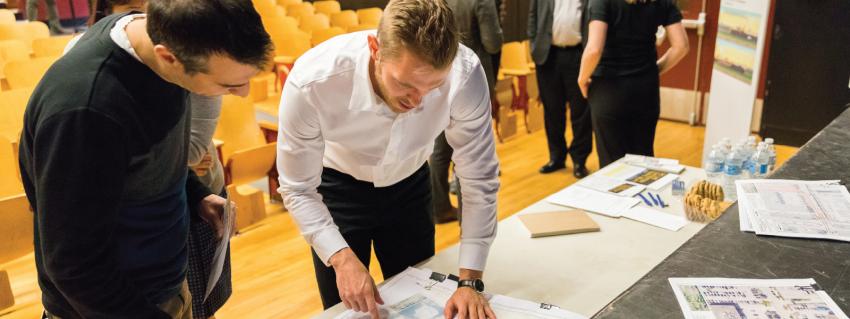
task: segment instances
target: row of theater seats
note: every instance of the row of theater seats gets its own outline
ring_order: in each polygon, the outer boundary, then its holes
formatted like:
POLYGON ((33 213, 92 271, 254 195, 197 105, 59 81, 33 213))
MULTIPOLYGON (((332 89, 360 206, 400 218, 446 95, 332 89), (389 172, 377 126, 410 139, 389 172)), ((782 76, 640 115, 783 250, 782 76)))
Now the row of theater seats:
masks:
POLYGON ((21 181, 17 157, 19 140, 23 124, 23 113, 32 90, 52 63, 58 59, 71 36, 51 37, 47 26, 41 22, 18 22, 11 10, 0 9, 0 309, 4 309, 14 304, 8 276, 1 265, 31 253, 33 248, 33 217, 21 181))

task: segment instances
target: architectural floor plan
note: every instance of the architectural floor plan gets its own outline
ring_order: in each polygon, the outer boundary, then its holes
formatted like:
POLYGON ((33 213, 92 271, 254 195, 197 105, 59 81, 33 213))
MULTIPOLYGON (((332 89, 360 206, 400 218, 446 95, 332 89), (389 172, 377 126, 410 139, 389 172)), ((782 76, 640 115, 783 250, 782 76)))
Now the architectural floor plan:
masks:
POLYGON ((818 288, 813 279, 786 279, 770 280, 748 279, 706 278, 668 278, 686 319, 844 319, 848 318, 829 296, 818 288))

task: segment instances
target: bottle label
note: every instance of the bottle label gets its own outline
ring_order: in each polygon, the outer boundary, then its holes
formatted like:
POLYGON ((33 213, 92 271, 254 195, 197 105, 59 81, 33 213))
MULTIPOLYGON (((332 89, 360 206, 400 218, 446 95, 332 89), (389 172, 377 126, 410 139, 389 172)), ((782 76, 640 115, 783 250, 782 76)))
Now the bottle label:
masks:
POLYGON ((741 173, 741 167, 739 166, 726 165, 725 170, 726 174, 729 175, 740 175, 741 173))
POLYGON ((768 173, 768 165, 766 164, 761 164, 763 165, 759 165, 759 168, 758 173, 763 175, 768 173))
POLYGON ((706 171, 713 173, 719 173, 723 172, 723 164, 712 161, 708 161, 706 164, 706 171))

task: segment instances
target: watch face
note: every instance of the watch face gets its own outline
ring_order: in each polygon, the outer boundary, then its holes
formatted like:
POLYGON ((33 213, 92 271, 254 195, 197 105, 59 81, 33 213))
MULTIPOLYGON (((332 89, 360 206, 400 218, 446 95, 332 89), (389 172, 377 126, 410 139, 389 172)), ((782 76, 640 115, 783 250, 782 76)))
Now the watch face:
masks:
POLYGON ((484 284, 482 280, 478 279, 473 279, 469 280, 461 280, 459 283, 459 287, 468 287, 473 289, 478 292, 483 292, 484 290, 484 284))
POLYGON ((473 282, 474 288, 476 290, 479 292, 483 292, 484 290, 484 285, 483 281, 479 279, 475 279, 473 282))

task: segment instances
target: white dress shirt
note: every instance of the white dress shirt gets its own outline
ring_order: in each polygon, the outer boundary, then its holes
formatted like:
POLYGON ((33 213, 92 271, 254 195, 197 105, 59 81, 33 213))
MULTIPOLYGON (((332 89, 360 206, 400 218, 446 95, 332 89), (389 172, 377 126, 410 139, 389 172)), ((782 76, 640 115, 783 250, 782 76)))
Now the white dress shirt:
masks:
POLYGON ((298 59, 285 84, 281 98, 277 161, 280 178, 280 192, 301 233, 327 266, 333 254, 348 246, 317 191, 320 184, 323 167, 331 168, 380 187, 390 186, 410 176, 426 162, 432 152, 435 138, 445 129, 447 141, 454 149, 453 159, 463 192, 463 219, 459 264, 461 268, 483 270, 496 230, 496 200, 499 187, 498 168, 491 125, 491 106, 485 75, 478 59, 472 50, 461 46, 443 85, 424 96, 420 106, 406 113, 394 114, 374 91, 369 76, 370 53, 366 37, 375 30, 352 33, 335 37, 310 50, 298 59))
POLYGON ((553 35, 552 44, 561 47, 573 46, 577 45, 582 41, 581 28, 581 14, 583 9, 580 0, 554 0, 553 21, 553 35))

